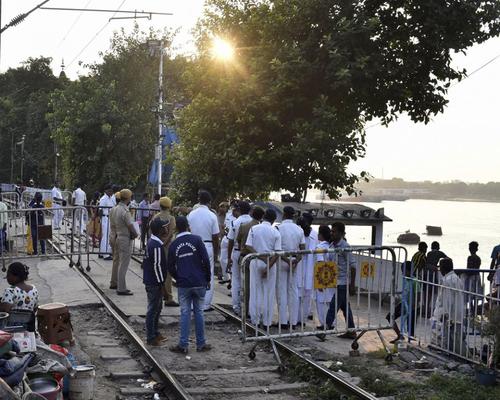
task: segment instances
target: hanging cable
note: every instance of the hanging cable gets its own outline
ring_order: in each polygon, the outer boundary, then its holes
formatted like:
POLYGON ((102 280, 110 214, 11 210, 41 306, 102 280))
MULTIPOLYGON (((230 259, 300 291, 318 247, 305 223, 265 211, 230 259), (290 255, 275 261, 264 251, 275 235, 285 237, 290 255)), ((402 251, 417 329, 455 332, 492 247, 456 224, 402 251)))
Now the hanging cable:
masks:
MULTIPOLYGON (((66 67, 70 67, 78 58, 90 45, 110 23, 109 19, 97 32, 91 39, 79 52, 71 61, 66 67)), ((120 5, 117 9, 118 12, 127 0, 123 0, 120 5)), ((117 13, 116 11, 113 15, 113 18, 117 13)))

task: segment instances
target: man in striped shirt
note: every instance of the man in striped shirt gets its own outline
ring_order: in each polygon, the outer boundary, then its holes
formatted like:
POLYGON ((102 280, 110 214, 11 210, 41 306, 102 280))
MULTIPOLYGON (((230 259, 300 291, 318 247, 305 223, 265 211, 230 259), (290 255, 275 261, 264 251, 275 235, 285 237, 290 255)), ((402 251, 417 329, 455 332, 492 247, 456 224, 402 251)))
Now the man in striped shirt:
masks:
POLYGON ((166 339, 159 333, 158 326, 159 317, 162 309, 163 292, 164 284, 167 274, 167 260, 166 255, 163 249, 163 243, 160 238, 164 232, 166 226, 169 222, 156 218, 151 222, 150 226, 152 234, 147 244, 146 257, 143 262, 143 281, 146 289, 148 302, 146 318, 146 326, 147 344, 154 346, 161 346, 166 339))

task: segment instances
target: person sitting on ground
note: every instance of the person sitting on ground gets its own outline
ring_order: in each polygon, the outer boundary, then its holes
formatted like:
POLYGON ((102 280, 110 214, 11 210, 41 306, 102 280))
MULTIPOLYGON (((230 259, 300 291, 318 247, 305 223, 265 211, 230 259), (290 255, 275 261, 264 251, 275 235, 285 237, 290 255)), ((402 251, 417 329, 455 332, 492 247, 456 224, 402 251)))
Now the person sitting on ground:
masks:
POLYGON ((166 254, 163 248, 164 243, 160 239, 164 233, 169 222, 158 218, 152 220, 150 227, 152 234, 148 241, 146 251, 146 256, 143 263, 143 281, 147 294, 147 302, 148 300, 146 319, 146 326, 147 344, 154 346, 159 346, 167 339, 159 333, 158 328, 159 319, 162 308, 163 290, 164 283, 167 276, 167 261, 166 254))
MULTIPOLYGON (((403 275, 403 286, 401 300, 396 306, 395 309, 393 324, 393 328, 397 336, 397 337, 389 343, 393 344, 402 338, 401 332, 397 324, 396 320, 401 317, 401 324, 405 333, 411 337, 415 337, 416 311, 416 307, 418 284, 414 279, 414 275, 412 269, 412 264, 409 260, 402 264, 401 267, 403 275)), ((386 318, 390 323, 390 313, 388 313, 386 318)))
POLYGON ((209 257, 205 246, 200 236, 189 233, 189 226, 187 218, 183 216, 176 217, 177 237, 169 247, 167 259, 168 270, 177 283, 179 304, 181 313, 180 318, 180 339, 178 344, 170 347, 171 351, 184 354, 188 353, 188 348, 191 319, 191 310, 193 310, 195 323, 196 341, 197 351, 208 351, 212 347, 205 341, 203 308, 205 301, 205 293, 210 286, 211 276, 211 270, 209 257))
POLYGON ((10 287, 6 288, 1 298, 0 305, 0 311, 5 312, 9 312, 19 310, 27 310, 35 313, 38 308, 38 301, 39 297, 38 292, 35 286, 27 284, 26 281, 29 275, 29 267, 21 262, 14 262, 8 266, 6 279, 10 287))

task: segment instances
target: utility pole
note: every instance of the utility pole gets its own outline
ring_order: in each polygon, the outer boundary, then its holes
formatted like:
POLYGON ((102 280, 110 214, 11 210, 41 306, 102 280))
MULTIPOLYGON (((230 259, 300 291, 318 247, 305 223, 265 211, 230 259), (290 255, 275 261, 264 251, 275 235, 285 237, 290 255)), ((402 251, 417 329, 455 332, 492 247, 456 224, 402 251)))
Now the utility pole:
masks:
POLYGON ((159 81, 158 104, 158 123, 159 127, 158 146, 158 192, 161 196, 162 188, 162 160, 163 156, 162 152, 163 132, 163 62, 164 50, 163 45, 164 43, 162 39, 160 42, 160 54, 159 77, 159 81))
POLYGON ((54 172, 54 182, 57 182, 58 180, 58 159, 59 155, 56 142, 55 144, 54 142, 55 163, 54 172))
POLYGON ((14 155, 15 149, 14 136, 14 132, 12 129, 11 136, 11 166, 10 179, 10 183, 13 183, 14 181, 14 155))
POLYGON ((160 60, 159 64, 158 87, 158 105, 154 108, 154 112, 156 112, 158 121, 158 141, 155 147, 155 163, 157 163, 158 173, 158 181, 157 186, 158 194, 161 195, 162 189, 162 159, 163 153, 162 149, 163 135, 163 117, 164 119, 163 110, 163 59, 165 50, 164 47, 164 40, 150 40, 148 43, 150 50, 150 55, 158 54, 156 53, 159 52, 160 60))
POLYGON ((23 176, 24 160, 24 152, 25 138, 25 134, 23 134, 21 142, 17 143, 21 145, 21 168, 20 170, 21 174, 20 178, 21 182, 24 182, 23 176))

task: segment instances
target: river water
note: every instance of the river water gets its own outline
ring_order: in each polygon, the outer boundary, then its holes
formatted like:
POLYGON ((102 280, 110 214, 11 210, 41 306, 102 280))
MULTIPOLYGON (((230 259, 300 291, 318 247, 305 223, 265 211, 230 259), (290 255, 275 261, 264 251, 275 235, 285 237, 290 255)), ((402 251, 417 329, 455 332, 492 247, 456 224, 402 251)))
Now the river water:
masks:
MULTIPOLYGON (((445 254, 453 259, 456 268, 465 268, 468 255, 468 243, 476 240, 479 244, 479 255, 482 261, 481 268, 489 268, 492 248, 500 243, 500 203, 447 201, 427 200, 408 200, 403 202, 393 201, 384 201, 380 203, 361 203, 375 209, 383 207, 386 215, 394 221, 384 224, 384 245, 397 245, 397 236, 407 230, 419 234, 422 240, 427 242, 430 250, 430 243, 436 239, 441 245, 441 249, 445 254), (443 236, 439 237, 426 235, 426 225, 442 226, 443 236)), ((347 226, 347 241, 353 245, 370 245, 371 227, 359 227, 347 226)), ((410 258, 417 250, 417 246, 406 246, 410 258)))

